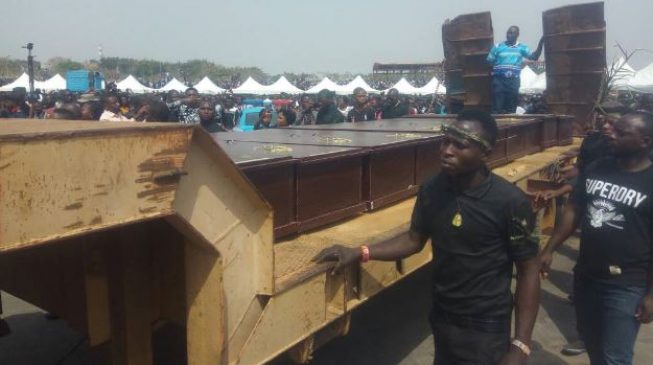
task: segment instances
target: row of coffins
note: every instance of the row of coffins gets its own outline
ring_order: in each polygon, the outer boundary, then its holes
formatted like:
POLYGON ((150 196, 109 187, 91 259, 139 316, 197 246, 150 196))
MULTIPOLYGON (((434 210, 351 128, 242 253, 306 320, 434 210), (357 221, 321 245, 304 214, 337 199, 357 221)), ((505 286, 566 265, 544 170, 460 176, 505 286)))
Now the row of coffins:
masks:
MULTIPOLYGON (((418 118, 407 118, 369 122, 300 126, 282 129, 269 129, 252 132, 217 133, 213 136, 236 164, 257 188, 274 209, 275 238, 278 238, 333 223, 368 210, 375 210, 414 195, 422 182, 439 171, 439 149, 444 136, 441 132, 442 125, 451 121, 450 117, 423 116, 418 118)), ((488 160, 489 168, 500 166, 525 155, 538 152, 550 146, 571 143, 571 119, 565 116, 543 115, 518 117, 512 116, 497 116, 499 131, 497 143, 488 160)))

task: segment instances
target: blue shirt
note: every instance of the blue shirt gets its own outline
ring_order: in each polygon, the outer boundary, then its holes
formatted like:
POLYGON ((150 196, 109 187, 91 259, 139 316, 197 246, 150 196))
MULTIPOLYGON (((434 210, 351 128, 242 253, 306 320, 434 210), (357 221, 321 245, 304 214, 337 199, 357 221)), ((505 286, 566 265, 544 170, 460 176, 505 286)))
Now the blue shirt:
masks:
POLYGON ((495 45, 490 51, 487 57, 487 62, 493 64, 493 75, 511 78, 515 78, 520 76, 521 71, 523 64, 523 58, 529 58, 532 56, 528 46, 525 45, 518 42, 513 45, 509 45, 505 42, 503 42, 495 45))

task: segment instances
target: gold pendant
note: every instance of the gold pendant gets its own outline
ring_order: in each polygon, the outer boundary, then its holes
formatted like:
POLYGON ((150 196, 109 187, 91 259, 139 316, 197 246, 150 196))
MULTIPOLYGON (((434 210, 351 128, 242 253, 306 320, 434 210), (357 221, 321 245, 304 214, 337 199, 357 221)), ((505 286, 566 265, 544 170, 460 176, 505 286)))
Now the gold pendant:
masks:
POLYGON ((461 227, 462 225, 462 217, 459 211, 454 216, 452 220, 452 225, 455 227, 461 227))

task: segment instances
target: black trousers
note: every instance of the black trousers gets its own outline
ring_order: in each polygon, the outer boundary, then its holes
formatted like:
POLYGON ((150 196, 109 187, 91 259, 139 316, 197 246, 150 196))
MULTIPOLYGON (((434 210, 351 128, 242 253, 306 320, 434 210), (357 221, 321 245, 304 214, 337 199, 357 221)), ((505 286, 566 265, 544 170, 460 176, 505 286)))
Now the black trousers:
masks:
POLYGON ((433 331, 435 344, 435 350, 434 365, 498 365, 501 359, 510 349, 510 327, 508 323, 507 329, 494 332, 488 332, 466 326, 462 326, 450 323, 452 321, 434 319, 431 315, 431 326, 433 331))
POLYGON ((492 77, 492 114, 514 114, 516 111, 518 101, 520 82, 520 78, 518 77, 511 78, 496 76, 492 77))

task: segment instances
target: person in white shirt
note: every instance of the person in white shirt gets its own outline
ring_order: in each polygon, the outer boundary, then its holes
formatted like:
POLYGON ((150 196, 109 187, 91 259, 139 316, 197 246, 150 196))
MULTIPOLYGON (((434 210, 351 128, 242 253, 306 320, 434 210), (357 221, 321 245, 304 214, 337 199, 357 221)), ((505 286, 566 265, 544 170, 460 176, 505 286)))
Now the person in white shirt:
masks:
POLYGON ((99 120, 102 121, 118 122, 125 121, 135 121, 134 119, 126 117, 120 113, 120 102, 118 96, 111 94, 104 98, 104 111, 101 115, 99 120))

